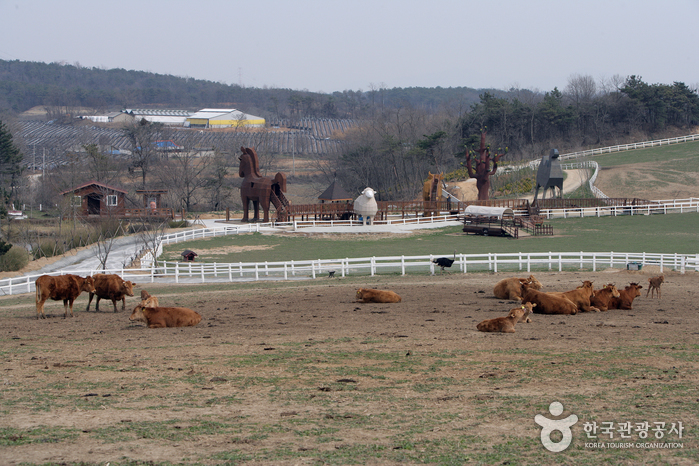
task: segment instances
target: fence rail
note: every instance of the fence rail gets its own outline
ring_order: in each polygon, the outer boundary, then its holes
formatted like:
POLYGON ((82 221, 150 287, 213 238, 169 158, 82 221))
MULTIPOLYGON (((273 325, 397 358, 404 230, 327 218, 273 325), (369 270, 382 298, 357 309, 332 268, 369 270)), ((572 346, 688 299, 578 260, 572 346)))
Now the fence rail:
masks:
MULTIPOLYGON (((94 270, 70 270, 75 274, 86 276, 101 273, 114 273, 137 283, 215 283, 241 281, 315 279, 319 277, 361 275, 424 273, 435 274, 436 265, 431 261, 440 255, 400 256, 306 260, 301 261, 218 263, 203 263, 161 262, 159 266, 138 269, 94 270)), ((659 266, 661 274, 667 269, 684 273, 688 270, 699 272, 699 255, 614 252, 549 252, 545 253, 510 253, 458 254, 451 269, 463 273, 496 272, 533 272, 590 270, 594 272, 602 268, 628 268, 631 263, 640 268, 651 265, 659 266)), ((0 295, 27 293, 35 291, 35 281, 39 274, 0 280, 0 295)), ((59 275, 62 271, 51 275, 59 275)))

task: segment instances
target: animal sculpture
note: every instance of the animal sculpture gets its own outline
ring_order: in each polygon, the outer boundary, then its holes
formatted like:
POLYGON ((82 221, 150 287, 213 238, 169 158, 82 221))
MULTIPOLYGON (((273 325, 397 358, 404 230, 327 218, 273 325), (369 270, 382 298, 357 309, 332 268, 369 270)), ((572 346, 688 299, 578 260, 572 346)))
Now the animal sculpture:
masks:
POLYGON ((256 151, 252 148, 241 147, 242 153, 240 157, 239 176, 243 178, 241 188, 241 198, 243 206, 243 216, 242 221, 246 221, 259 222, 259 208, 262 208, 264 216, 264 222, 269 222, 269 210, 271 199, 276 200, 275 205, 278 211, 284 208, 284 203, 288 203, 282 193, 286 191, 286 175, 280 172, 276 174, 274 178, 264 177, 260 174, 259 167, 259 160, 256 151), (251 220, 249 218, 249 203, 253 202, 254 216, 251 220))

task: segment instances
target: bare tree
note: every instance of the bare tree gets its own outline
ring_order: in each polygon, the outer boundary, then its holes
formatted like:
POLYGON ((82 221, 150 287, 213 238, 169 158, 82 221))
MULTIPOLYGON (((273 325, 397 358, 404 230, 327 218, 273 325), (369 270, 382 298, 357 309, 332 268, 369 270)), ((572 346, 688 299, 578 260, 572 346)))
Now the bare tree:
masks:
POLYGON ((137 122, 128 125, 124 127, 123 131, 131 146, 131 167, 141 169, 142 187, 146 188, 146 177, 151 167, 157 160, 159 155, 158 150, 157 141, 163 138, 165 126, 160 123, 152 123, 145 119, 142 119, 137 122))
POLYGON ((202 155, 192 147, 185 146, 185 149, 181 152, 173 154, 164 162, 164 169, 159 171, 159 177, 163 184, 168 187, 179 203, 179 207, 190 211, 196 202, 198 192, 208 183, 205 174, 211 162, 211 157, 202 155))

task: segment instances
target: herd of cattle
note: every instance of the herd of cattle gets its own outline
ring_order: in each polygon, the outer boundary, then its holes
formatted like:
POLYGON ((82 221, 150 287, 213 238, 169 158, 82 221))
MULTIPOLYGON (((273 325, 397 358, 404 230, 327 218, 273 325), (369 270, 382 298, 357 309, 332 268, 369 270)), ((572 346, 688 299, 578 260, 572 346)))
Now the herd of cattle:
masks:
MULTIPOLYGON (((133 291, 134 283, 122 279, 119 275, 111 274, 102 274, 91 277, 82 277, 70 274, 57 276, 43 275, 36 280, 36 297, 37 319, 45 318, 44 309, 44 304, 48 299, 57 300, 62 300, 64 304, 64 317, 67 317, 69 309, 71 317, 73 316, 73 304, 75 300, 83 291, 89 293, 89 299, 86 311, 89 311, 93 297, 97 296, 95 310, 99 312, 99 300, 108 299, 112 301, 115 313, 117 310, 116 301, 122 301, 122 311, 125 310, 126 296, 134 296, 133 291)), ((133 311, 129 320, 145 322, 151 328, 195 326, 201 321, 201 315, 195 311, 188 308, 178 307, 160 307, 157 297, 151 296, 146 290, 141 291, 141 301, 133 311)))
MULTIPOLYGON (((641 295, 640 291, 643 287, 637 283, 631 283, 622 290, 618 290, 614 284, 608 284, 595 291, 592 281, 586 280, 576 289, 563 292, 542 292, 542 284, 531 274, 527 279, 514 277, 501 280, 494 286, 493 295, 497 298, 518 301, 522 304, 511 310, 507 316, 485 320, 477 325, 478 331, 514 333, 516 322, 531 322, 530 313, 572 315, 581 312, 598 312, 613 309, 632 309, 633 300, 641 295)), ((48 299, 64 301, 64 318, 70 313, 73 317, 73 302, 83 292, 89 292, 88 311, 94 296, 98 296, 94 308, 99 312, 99 300, 110 299, 117 313, 117 301, 122 301, 122 312, 126 305, 126 296, 134 296, 133 291, 135 284, 114 274, 104 274, 88 277, 67 274, 59 276, 42 275, 36 281, 36 299, 37 319, 45 318, 44 304, 48 299)), ((132 312, 129 320, 144 322, 151 328, 195 326, 201 321, 202 316, 192 309, 180 307, 160 307, 157 298, 142 290, 141 301, 132 312)), ((401 303, 401 297, 393 291, 361 288, 356 291, 357 302, 372 303, 401 303)), ((664 280, 664 275, 648 279, 649 285, 646 297, 651 293, 651 299, 656 293, 660 299, 660 287, 664 280)))
MULTIPOLYGON (((595 291, 592 281, 586 280, 576 289, 563 292, 541 292, 542 284, 531 274, 528 278, 513 277, 501 280, 494 286, 493 293, 496 298, 522 302, 521 305, 511 310, 507 316, 482 321, 477 326, 478 330, 484 332, 495 332, 514 333, 516 322, 531 322, 530 313, 569 315, 574 315, 580 312, 598 312, 613 309, 632 309, 633 300, 641 295, 640 290, 644 287, 636 283, 631 283, 622 290, 618 290, 614 284, 608 284, 595 291)), ((390 303, 401 302, 401 297, 392 291, 367 289, 360 288, 357 292, 357 300, 361 302, 390 303)), ((656 293, 660 299, 660 287, 664 280, 664 275, 648 278, 649 285, 646 297, 651 293, 651 299, 656 293)))

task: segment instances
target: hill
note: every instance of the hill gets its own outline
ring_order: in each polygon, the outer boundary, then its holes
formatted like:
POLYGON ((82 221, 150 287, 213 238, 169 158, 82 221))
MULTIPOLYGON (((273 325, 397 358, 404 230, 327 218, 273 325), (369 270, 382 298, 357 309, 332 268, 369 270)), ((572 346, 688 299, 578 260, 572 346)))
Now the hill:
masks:
MULTIPOLYGON (((56 114, 73 113, 73 109, 88 108, 98 111, 117 110, 124 108, 155 107, 193 109, 205 107, 236 107, 272 119, 304 117, 309 118, 360 118, 374 102, 379 101, 384 105, 406 102, 415 107, 434 109, 452 103, 464 109, 478 101, 482 90, 463 87, 449 88, 401 88, 372 90, 367 92, 347 90, 325 94, 301 90, 245 87, 237 85, 133 70, 88 68, 66 64, 0 60, 0 111, 20 113, 37 106, 47 107, 56 114)), ((501 95, 502 91, 490 90, 492 94, 501 95)))

